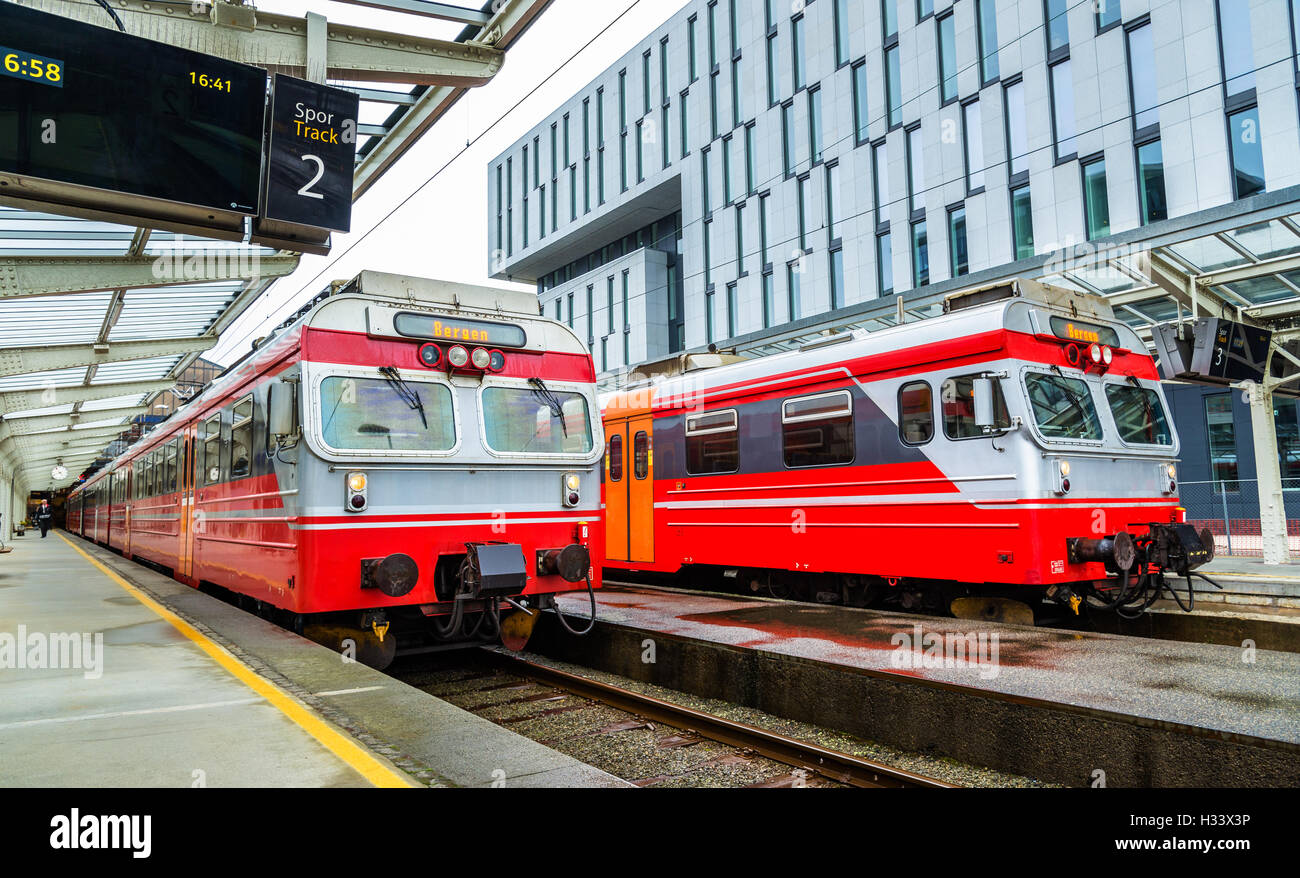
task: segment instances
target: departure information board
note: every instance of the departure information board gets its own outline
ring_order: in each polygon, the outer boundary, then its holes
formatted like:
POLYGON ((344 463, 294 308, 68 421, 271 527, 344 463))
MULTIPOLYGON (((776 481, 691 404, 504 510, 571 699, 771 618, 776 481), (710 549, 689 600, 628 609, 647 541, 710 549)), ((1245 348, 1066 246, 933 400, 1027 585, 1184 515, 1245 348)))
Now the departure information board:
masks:
POLYGON ((240 213, 257 213, 268 75, 263 70, 0 1, 0 172, 240 213))

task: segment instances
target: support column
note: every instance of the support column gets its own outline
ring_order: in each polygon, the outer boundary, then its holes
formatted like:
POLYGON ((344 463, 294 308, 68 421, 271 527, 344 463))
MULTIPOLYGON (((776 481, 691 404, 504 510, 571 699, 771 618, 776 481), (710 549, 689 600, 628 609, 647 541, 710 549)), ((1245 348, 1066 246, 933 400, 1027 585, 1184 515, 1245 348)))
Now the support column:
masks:
POLYGON ((1286 519, 1276 435, 1272 390, 1249 381, 1246 386, 1246 393, 1250 406, 1260 512, 1260 523, 1263 548, 1263 559, 1266 564, 1281 564, 1289 562, 1289 551, 1286 519))

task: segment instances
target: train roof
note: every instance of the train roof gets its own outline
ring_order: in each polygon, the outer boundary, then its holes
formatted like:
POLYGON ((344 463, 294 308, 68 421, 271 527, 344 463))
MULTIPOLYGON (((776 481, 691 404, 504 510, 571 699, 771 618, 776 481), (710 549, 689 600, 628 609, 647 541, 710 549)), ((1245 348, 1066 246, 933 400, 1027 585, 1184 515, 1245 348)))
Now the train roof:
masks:
POLYGON ((607 413, 643 410, 658 400, 696 399, 700 392, 752 382, 793 371, 806 371, 869 355, 966 338, 1005 329, 1034 334, 1040 331, 1030 320, 1033 311, 1105 323, 1119 333, 1121 347, 1145 353, 1145 347, 1131 328, 1115 319, 1112 308, 1102 297, 1026 279, 963 290, 946 298, 942 315, 873 331, 855 330, 815 339, 794 350, 697 370, 613 392, 601 400, 607 413))

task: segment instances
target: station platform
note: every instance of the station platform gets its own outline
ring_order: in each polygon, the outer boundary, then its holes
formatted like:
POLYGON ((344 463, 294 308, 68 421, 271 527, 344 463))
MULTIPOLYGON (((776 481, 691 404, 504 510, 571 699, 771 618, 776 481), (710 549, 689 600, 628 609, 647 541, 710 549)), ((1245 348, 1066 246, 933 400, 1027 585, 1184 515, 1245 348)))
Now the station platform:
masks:
POLYGON ((1243 606, 1270 607, 1300 611, 1300 558, 1285 564, 1265 564, 1262 558, 1246 556, 1219 556, 1199 570, 1223 586, 1222 591, 1201 580, 1194 580, 1197 601, 1243 606))
POLYGON ((33 533, 13 542, 14 552, 0 556, 0 782, 0 786, 27 787, 202 786, 221 787, 626 786, 626 782, 513 733, 196 590, 58 530, 43 539, 33 533))
MULTIPOLYGON (((707 697, 721 698, 789 718, 829 726, 883 742, 1066 783, 1087 785, 1091 765, 1133 785, 1279 784, 1300 782, 1300 655, 1290 652, 998 624, 619 584, 598 591, 599 637, 571 644, 558 638, 529 646, 548 655, 707 697), (654 644, 654 662, 644 661, 648 641, 654 644), (966 654, 953 646, 964 641, 966 654)), ((586 595, 562 597, 564 610, 580 620, 589 613, 586 595)))

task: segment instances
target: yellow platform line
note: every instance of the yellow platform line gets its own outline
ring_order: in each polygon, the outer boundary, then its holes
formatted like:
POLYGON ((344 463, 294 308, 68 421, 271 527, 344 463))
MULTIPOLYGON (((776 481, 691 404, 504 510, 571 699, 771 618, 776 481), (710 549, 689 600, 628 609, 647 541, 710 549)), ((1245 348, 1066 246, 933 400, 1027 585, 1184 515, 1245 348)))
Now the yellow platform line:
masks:
POLYGON ((75 544, 62 533, 57 533, 67 544, 137 600, 168 622, 226 670, 274 706, 328 750, 377 787, 408 787, 417 786, 402 774, 379 759, 352 739, 325 721, 304 704, 255 672, 223 647, 204 635, 190 624, 134 586, 110 568, 75 544))

